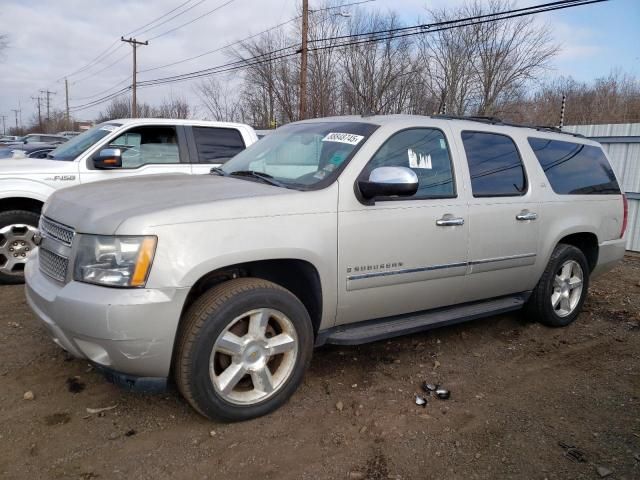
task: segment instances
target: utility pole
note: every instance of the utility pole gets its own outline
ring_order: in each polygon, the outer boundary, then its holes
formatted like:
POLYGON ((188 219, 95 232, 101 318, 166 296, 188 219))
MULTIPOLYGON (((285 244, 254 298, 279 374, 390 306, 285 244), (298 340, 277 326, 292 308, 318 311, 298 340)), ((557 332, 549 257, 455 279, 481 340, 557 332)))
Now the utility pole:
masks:
POLYGON ((563 93, 562 98, 561 109, 559 127, 561 131, 564 126, 564 122, 566 103, 566 95, 564 94, 563 93))
POLYGON ((53 93, 54 96, 57 92, 53 92, 48 90, 41 90, 41 94, 42 93, 46 95, 46 118, 47 122, 46 129, 48 130, 50 122, 50 97, 53 93))
POLYGON ((137 66, 137 45, 148 45, 148 41, 142 42, 138 41, 134 38, 125 39, 124 37, 121 37, 121 41, 131 44, 133 51, 133 63, 132 86, 132 97, 131 114, 132 118, 136 118, 137 116, 136 80, 137 66))
POLYGON ((309 15, 308 0, 302 0, 302 37, 300 53, 301 53, 300 76, 299 108, 299 119, 302 120, 306 118, 307 102, 307 64, 308 50, 307 46, 308 36, 308 19, 309 15))
POLYGON ((15 116, 15 121, 16 135, 18 132, 18 114, 20 113, 20 109, 10 109, 14 112, 15 116))
POLYGON ((6 135, 6 125, 5 121, 6 119, 6 115, 1 115, 3 128, 3 135, 6 135))
POLYGON ((31 97, 34 101, 35 99, 37 103, 38 117, 38 122, 39 130, 42 131, 42 125, 41 106, 41 97, 39 96, 37 97, 31 97))
POLYGON ((73 130, 70 125, 69 104, 69 95, 68 80, 65 76, 65 104, 66 108, 65 112, 66 128, 70 130, 73 130))

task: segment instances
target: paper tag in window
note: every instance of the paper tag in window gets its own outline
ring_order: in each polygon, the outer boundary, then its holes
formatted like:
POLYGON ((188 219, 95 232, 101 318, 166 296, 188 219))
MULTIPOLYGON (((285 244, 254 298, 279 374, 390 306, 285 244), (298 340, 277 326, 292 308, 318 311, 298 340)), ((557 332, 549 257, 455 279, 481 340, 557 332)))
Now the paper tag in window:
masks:
POLYGON ((416 169, 432 169, 432 162, 430 154, 423 154, 415 151, 409 148, 407 154, 408 152, 409 167, 416 169))
POLYGON ((101 126, 100 130, 104 130, 105 131, 111 132, 115 131, 118 127, 113 125, 106 125, 102 127, 101 126))
POLYGON ((352 145, 357 145, 364 137, 360 135, 353 134, 347 133, 341 133, 333 132, 328 134, 321 140, 324 142, 333 142, 344 143, 352 145))

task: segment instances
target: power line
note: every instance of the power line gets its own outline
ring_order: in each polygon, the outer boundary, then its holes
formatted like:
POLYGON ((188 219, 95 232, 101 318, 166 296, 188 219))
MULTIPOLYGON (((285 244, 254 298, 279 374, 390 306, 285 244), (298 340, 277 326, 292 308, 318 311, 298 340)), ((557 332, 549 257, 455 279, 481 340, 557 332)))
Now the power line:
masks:
POLYGON ((120 81, 108 88, 92 95, 81 97, 74 97, 75 100, 80 100, 80 101, 94 98, 104 94, 125 83, 131 82, 131 78, 132 77, 128 76, 126 78, 120 81))
MULTIPOLYGON (((62 76, 53 82, 58 82, 66 77, 70 77, 87 70, 107 57, 113 54, 117 50, 123 47, 118 38, 104 50, 89 62, 82 67, 68 74, 62 76), (119 45, 116 49, 112 51, 113 47, 119 45)), ((132 33, 144 28, 156 22, 165 16, 172 13, 193 0, 187 0, 187 1, 144 25, 126 34, 127 35, 131 35, 132 33)), ((147 31, 165 23, 196 6, 207 0, 200 0, 199 2, 179 14, 172 17, 168 20, 146 30, 147 31)))
POLYGON ((118 40, 116 40, 103 51, 96 57, 88 63, 82 67, 78 69, 55 80, 54 82, 57 82, 67 77, 73 76, 86 70, 95 64, 99 60, 116 45, 118 44, 118 40))
POLYGON ((107 101, 114 99, 131 90, 131 86, 127 86, 113 93, 82 105, 71 106, 69 111, 79 111, 84 110, 91 107, 96 106, 107 101))
MULTIPOLYGON (((325 38, 315 40, 316 43, 331 41, 337 39, 346 40, 341 43, 320 45, 310 48, 309 51, 318 51, 330 48, 339 48, 367 43, 372 43, 400 38, 407 36, 430 33, 438 31, 491 22, 579 6, 603 2, 609 0, 565 0, 521 8, 461 19, 398 28, 379 31, 325 38), (370 38, 360 38, 368 35, 370 38)), ((201 77, 233 71, 298 55, 298 51, 283 53, 298 45, 293 45, 237 61, 187 73, 142 81, 137 85, 141 88, 190 80, 201 77)), ((83 109, 112 99, 111 95, 85 105, 81 105, 75 108, 83 109)), ((116 92, 116 96, 123 93, 126 89, 116 92)))
POLYGON ((191 2, 193 0, 186 0, 186 1, 182 3, 173 9, 161 15, 155 19, 142 26, 135 29, 129 32, 124 34, 124 36, 129 36, 150 25, 181 8, 183 6, 191 2))
MULTIPOLYGON (((398 32, 402 32, 416 30, 415 34, 428 33, 432 27, 451 25, 473 20, 490 19, 489 21, 494 21, 545 12, 549 11, 607 1, 609 0, 562 0, 553 2, 499 12, 491 13, 458 19, 418 25, 382 30, 329 37, 309 40, 309 43, 313 43, 340 40, 361 37, 374 37, 381 34, 392 34, 398 32), (508 15, 503 18, 504 15, 508 15)), ((487 22, 477 22, 473 24, 485 23, 487 22)), ((452 28, 458 28, 457 26, 452 28)))
POLYGON ((167 64, 151 68, 140 70, 139 73, 143 73, 156 70, 183 63, 214 53, 224 50, 238 44, 254 38, 265 33, 267 33, 299 19, 301 16, 297 16, 279 24, 257 33, 239 40, 233 42, 195 56, 167 64))
POLYGON ((173 32, 185 26, 193 23, 213 13, 234 2, 236 0, 229 0, 224 3, 209 11, 191 20, 173 28, 150 38, 149 40, 153 40, 173 32))
POLYGON ((201 0, 186 9, 158 24, 146 29, 136 33, 136 35, 141 35, 160 26, 165 24, 189 11, 199 5, 203 3, 208 0, 201 0))
POLYGON ((108 69, 113 66, 121 62, 126 58, 130 56, 131 52, 126 52, 125 55, 118 57, 115 61, 111 63, 99 70, 81 78, 72 83, 72 85, 74 85, 84 81, 97 75, 108 69))
MULTIPOLYGON (((565 0, 557 2, 537 5, 529 7, 454 20, 379 31, 342 36, 330 37, 315 40, 315 42, 323 41, 325 42, 341 39, 357 38, 353 41, 345 41, 341 43, 320 45, 309 49, 309 51, 318 51, 330 48, 340 48, 353 45, 377 42, 400 38, 407 36, 422 34, 465 26, 485 23, 566 8, 603 2, 609 0, 565 0), (369 38, 358 38, 369 35, 369 38)), ((266 57, 264 61, 271 61, 270 55, 282 52, 294 46, 289 46, 265 53, 246 59, 188 73, 148 80, 140 82, 140 86, 148 86, 187 80, 213 74, 232 71, 243 67, 242 62, 254 61, 262 57, 266 57)), ((280 59, 299 54, 297 51, 276 58, 280 59)))
MULTIPOLYGON (((188 62, 211 54, 216 53, 261 35, 282 27, 301 18, 301 15, 299 15, 273 26, 259 32, 227 44, 194 56, 166 64, 138 71, 142 73, 153 71, 188 62)), ((357 5, 373 2, 377 0, 363 0, 361 1, 355 2, 312 10, 310 9, 310 13, 314 13, 357 5)))

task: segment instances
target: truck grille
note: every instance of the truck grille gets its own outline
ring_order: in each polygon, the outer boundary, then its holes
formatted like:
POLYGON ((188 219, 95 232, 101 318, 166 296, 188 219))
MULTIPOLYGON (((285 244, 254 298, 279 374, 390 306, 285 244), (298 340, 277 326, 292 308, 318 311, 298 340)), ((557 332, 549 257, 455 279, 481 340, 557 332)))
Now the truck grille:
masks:
POLYGON ((75 233, 73 229, 71 228, 53 221, 44 216, 41 216, 39 228, 41 232, 45 235, 56 239, 67 246, 71 246, 75 233))
POLYGON ((66 278, 68 266, 68 259, 64 257, 45 249, 41 248, 39 250, 39 264, 41 272, 60 282, 64 282, 66 278))

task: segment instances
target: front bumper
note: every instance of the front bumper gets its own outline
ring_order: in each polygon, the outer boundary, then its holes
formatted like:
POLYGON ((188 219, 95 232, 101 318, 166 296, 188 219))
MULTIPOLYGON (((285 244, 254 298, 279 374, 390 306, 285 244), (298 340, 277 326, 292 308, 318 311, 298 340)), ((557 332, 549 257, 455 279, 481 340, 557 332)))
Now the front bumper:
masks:
POLYGON ((25 266, 26 297, 28 304, 47 329, 55 342, 74 356, 85 359, 115 374, 123 373, 122 377, 154 377, 160 379, 167 378, 170 370, 174 339, 182 310, 189 288, 145 289, 121 289, 104 287, 72 281, 64 285, 53 280, 40 272, 38 254, 36 250, 25 266))

